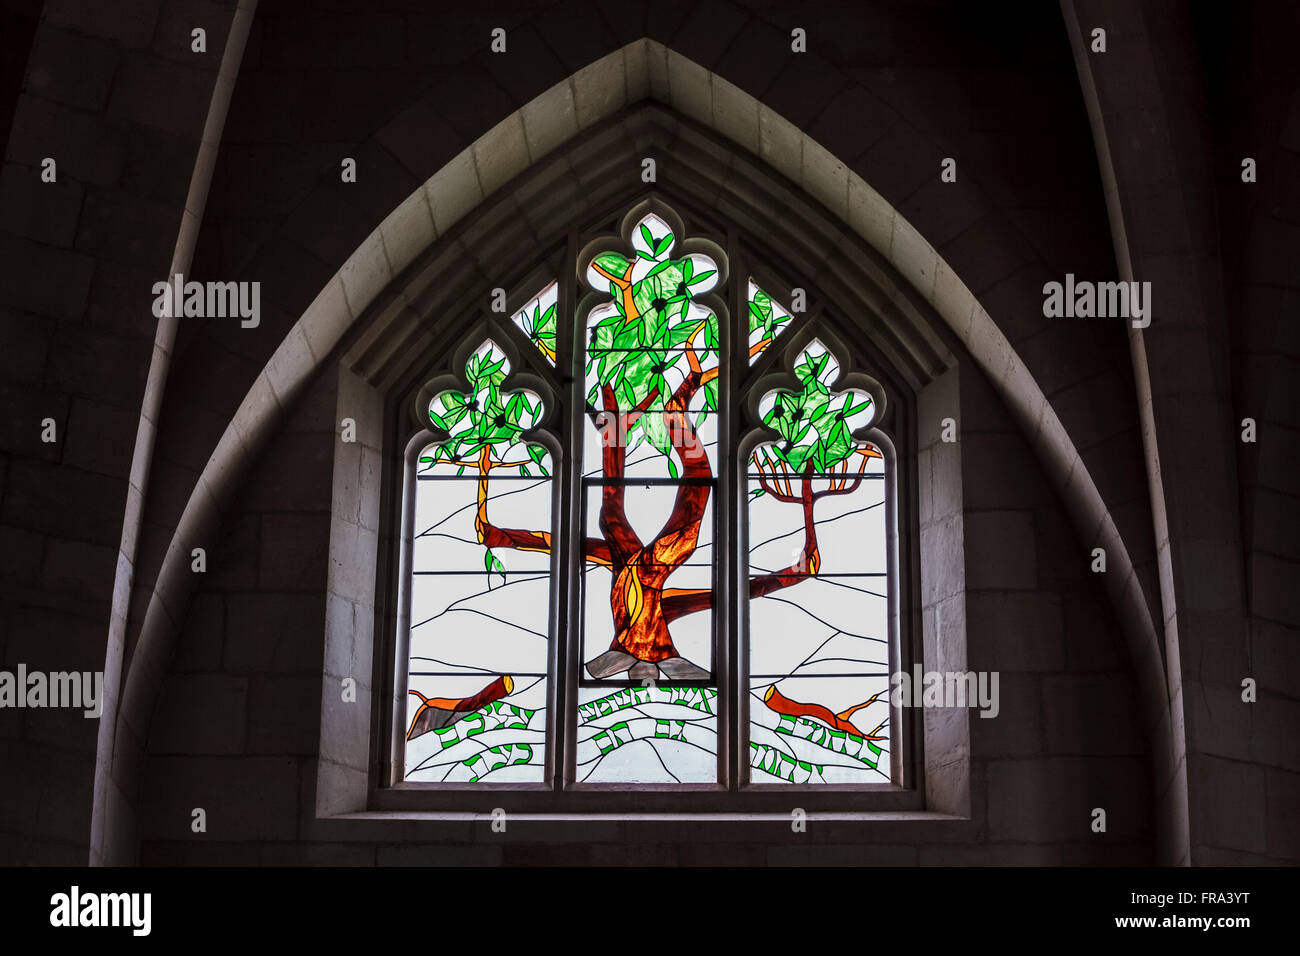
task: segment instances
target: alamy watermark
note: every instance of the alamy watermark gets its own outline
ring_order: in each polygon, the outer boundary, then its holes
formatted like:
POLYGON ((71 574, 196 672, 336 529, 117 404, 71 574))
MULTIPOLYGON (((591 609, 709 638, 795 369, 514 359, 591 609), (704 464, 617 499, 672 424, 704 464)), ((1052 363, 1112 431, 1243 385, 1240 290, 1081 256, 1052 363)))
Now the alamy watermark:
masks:
POLYGON ((1076 281, 1073 273, 1067 273, 1065 283, 1051 281, 1043 285, 1043 316, 1051 318, 1130 318, 1134 328, 1146 328, 1151 322, 1151 283, 1147 281, 1094 282, 1086 280, 1076 281))
POLYGON ((915 664, 911 674, 905 671, 894 672, 890 680, 890 701, 893 706, 904 707, 945 708, 964 707, 979 708, 981 718, 996 718, 1000 711, 999 684, 999 671, 955 672, 923 671, 921 664, 915 664))
POLYGON ((207 282, 185 281, 183 274, 177 273, 168 281, 160 281, 153 284, 152 291, 155 297, 152 308, 154 316, 160 318, 166 315, 190 317, 225 318, 239 317, 241 328, 256 328, 260 323, 260 282, 254 281, 207 282))
POLYGON ((119 927, 130 928, 134 936, 149 936, 151 931, 152 896, 149 892, 115 893, 83 892, 74 884, 68 893, 56 893, 51 898, 50 926, 58 928, 98 927, 119 927))
POLYGON ((15 671, 0 670, 0 708, 58 708, 81 709, 87 719, 98 719, 102 714, 104 672, 57 672, 29 671, 25 664, 19 663, 15 671))
POLYGON ((626 447, 633 442, 631 435, 633 427, 643 414, 661 415, 666 419, 664 423, 665 433, 669 444, 687 454, 699 454, 705 447, 696 430, 687 417, 687 413, 668 411, 661 407, 648 411, 616 411, 603 410, 595 413, 594 422, 600 437, 600 445, 604 448, 615 448, 626 447))

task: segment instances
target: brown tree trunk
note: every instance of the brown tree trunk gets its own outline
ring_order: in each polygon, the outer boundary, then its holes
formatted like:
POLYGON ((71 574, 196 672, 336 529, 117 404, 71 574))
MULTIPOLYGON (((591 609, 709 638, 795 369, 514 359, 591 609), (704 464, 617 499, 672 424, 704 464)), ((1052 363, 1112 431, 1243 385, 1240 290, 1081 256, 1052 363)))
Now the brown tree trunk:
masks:
POLYGON ((640 660, 655 663, 679 655, 673 643, 663 605, 663 583, 676 566, 650 564, 648 549, 614 575, 611 588, 611 609, 616 633, 610 648, 625 651, 640 660))

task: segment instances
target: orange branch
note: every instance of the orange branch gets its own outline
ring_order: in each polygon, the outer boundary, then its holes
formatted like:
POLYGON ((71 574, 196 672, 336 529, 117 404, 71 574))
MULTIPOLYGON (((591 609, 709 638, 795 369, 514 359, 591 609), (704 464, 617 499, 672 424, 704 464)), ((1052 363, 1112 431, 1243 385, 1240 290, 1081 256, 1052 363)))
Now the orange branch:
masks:
POLYGON ((662 597, 666 599, 672 597, 678 597, 680 598, 711 593, 711 589, 695 589, 667 588, 662 591, 662 597))
POLYGON ((480 470, 477 492, 477 511, 475 519, 475 528, 480 543, 489 548, 502 547, 518 550, 550 553, 552 544, 550 533, 543 531, 528 531, 517 529, 501 529, 492 524, 487 513, 488 489, 488 474, 493 467, 500 467, 506 463, 494 463, 490 461, 489 448, 485 445, 476 464, 480 470))
POLYGON ((785 697, 772 685, 767 691, 764 697, 764 703, 775 712, 790 716, 815 718, 835 729, 865 740, 880 740, 886 738, 875 735, 881 728, 868 734, 856 727, 848 718, 857 710, 876 700, 879 694, 837 715, 823 705, 798 702, 785 697))
POLYGON ((591 267, 596 270, 598 274, 603 276, 620 288, 620 289, 629 284, 629 280, 625 278, 617 276, 607 270, 594 260, 591 267))
POLYGON ((641 315, 635 304, 630 277, 635 266, 635 259, 628 267, 623 277, 618 277, 593 261, 592 268, 611 282, 621 291, 625 324, 629 324, 641 315))
POLYGON ((478 693, 462 699, 426 698, 416 690, 409 690, 410 694, 417 696, 422 701, 414 716, 406 738, 410 740, 431 731, 440 729, 455 720, 457 714, 471 713, 507 696, 513 692, 514 682, 510 676, 504 675, 489 684, 478 693))

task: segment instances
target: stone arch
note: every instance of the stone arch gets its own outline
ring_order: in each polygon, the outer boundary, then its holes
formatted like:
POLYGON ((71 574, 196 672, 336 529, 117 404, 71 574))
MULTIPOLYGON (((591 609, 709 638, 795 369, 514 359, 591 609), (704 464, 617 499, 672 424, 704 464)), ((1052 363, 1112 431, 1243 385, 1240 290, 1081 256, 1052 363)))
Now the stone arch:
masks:
MULTIPOLYGON (((374 306, 399 275, 440 238, 452 243, 462 219, 503 185, 579 133, 595 127, 641 99, 660 103, 755 155, 823 205, 833 219, 860 237, 910 290, 892 305, 899 318, 916 309, 909 296, 934 311, 994 384, 1034 448, 1066 505, 1083 543, 1104 547, 1108 555, 1107 588, 1127 637, 1149 727, 1172 736, 1159 641, 1128 550, 1073 442, 1024 362, 976 298, 930 244, 876 192, 812 138, 732 84, 653 40, 639 40, 575 73, 500 122, 442 168, 386 217, 332 278, 288 333, 248 392, 205 467, 172 538, 122 681, 118 709, 104 712, 113 732, 101 735, 97 757, 92 847, 107 847, 106 835, 118 816, 131 814, 129 797, 155 698, 193 582, 188 570, 189 542, 214 529, 250 464, 286 410, 356 322, 374 306)), ((925 338, 924 323, 904 322, 899 328, 916 330, 910 339, 892 344, 904 364, 938 362, 943 343, 925 338)), ((364 362, 364 341, 355 344, 357 360, 364 362)), ((881 343, 888 348, 890 329, 880 329, 881 343)), ((747 162, 736 158, 734 168, 743 175, 747 162)))

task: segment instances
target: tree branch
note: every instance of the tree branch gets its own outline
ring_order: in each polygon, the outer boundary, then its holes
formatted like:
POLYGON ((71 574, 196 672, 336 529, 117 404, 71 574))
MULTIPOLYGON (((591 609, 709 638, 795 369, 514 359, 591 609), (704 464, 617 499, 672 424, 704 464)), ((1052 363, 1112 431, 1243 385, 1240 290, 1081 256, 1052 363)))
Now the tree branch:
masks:
POLYGON ((709 589, 668 589, 663 592, 661 604, 665 620, 668 624, 681 617, 703 610, 711 609, 713 605, 713 592, 709 589))
POLYGON ((812 461, 805 466, 800 497, 803 512, 805 541, 798 561, 779 571, 751 578, 749 592, 751 598, 761 597, 781 589, 792 586, 817 574, 820 563, 813 512, 814 498, 811 485, 812 461))
POLYGON ((778 691, 774 683, 764 695, 764 703, 774 712, 790 716, 813 717, 835 729, 865 740, 881 740, 886 738, 875 735, 879 728, 871 733, 866 733, 853 724, 850 719, 853 713, 878 699, 877 695, 839 714, 835 714, 822 704, 800 702, 787 698, 778 691))
POLYGON ((612 566, 612 557, 608 543, 604 539, 589 537, 584 541, 584 560, 608 567, 612 566))
MULTIPOLYGON (((602 501, 598 524, 607 544, 612 564, 621 565, 632 555, 641 550, 643 544, 632 528, 625 511, 625 486, 621 482, 625 474, 626 456, 626 434, 616 434, 613 441, 607 436, 603 443, 602 454, 602 470, 606 482, 602 488, 602 501)), ((602 387, 602 400, 605 412, 620 413, 613 387, 607 384, 602 387)))
MULTIPOLYGON (((760 459, 756 451, 752 458, 760 473, 760 485, 766 493, 783 502, 792 503, 798 503, 802 500, 788 491, 781 491, 778 486, 781 479, 778 473, 776 463, 765 457, 760 459), (772 483, 769 484, 767 473, 764 467, 765 462, 772 472, 772 483)), ((786 488, 789 488, 788 477, 786 483, 786 488)))
POLYGON ((851 493, 859 487, 864 476, 867 464, 871 458, 879 458, 884 457, 873 448, 868 446, 855 451, 862 459, 853 481, 850 485, 847 480, 848 470, 848 461, 847 457, 842 463, 844 477, 832 479, 828 488, 813 494, 814 501, 824 497, 835 496, 851 493))
POLYGON ((504 674, 489 684, 476 694, 462 699, 427 698, 414 689, 407 692, 421 699, 421 703, 413 717, 406 739, 411 740, 426 733, 439 729, 455 721, 459 715, 476 711, 511 694, 514 688, 513 678, 504 674))
POLYGON ((693 370, 679 387, 665 408, 664 417, 668 433, 673 439, 673 447, 681 460, 683 483, 678 485, 673 508, 652 545, 652 558, 657 563, 675 567, 685 562, 695 550, 702 521, 711 493, 710 484, 702 483, 713 477, 707 450, 687 424, 686 410, 700 383, 699 372, 693 370))
POLYGON ((620 277, 608 271, 593 260, 591 267, 620 289, 624 315, 624 325, 630 324, 634 319, 639 317, 640 313, 635 303, 630 275, 635 267, 635 258, 628 266, 624 276, 620 277))
POLYGON ((480 472, 477 484, 478 506, 475 521, 475 527, 480 543, 489 548, 504 548, 545 553, 549 554, 551 550, 551 537, 549 532, 517 529, 501 529, 492 524, 487 513, 489 472, 494 466, 490 459, 489 448, 485 445, 476 463, 480 472))

